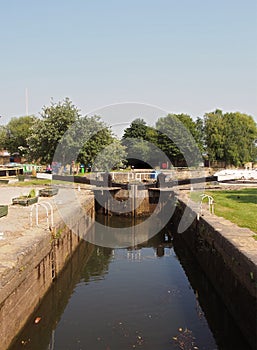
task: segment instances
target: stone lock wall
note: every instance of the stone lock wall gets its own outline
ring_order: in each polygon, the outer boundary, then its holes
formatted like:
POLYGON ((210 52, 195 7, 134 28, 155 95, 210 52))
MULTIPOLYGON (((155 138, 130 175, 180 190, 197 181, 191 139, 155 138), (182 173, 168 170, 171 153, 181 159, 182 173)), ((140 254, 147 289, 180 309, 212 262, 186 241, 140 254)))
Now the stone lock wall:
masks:
MULTIPOLYGON (((257 277, 256 254, 254 251, 256 248, 254 239, 251 237, 253 233, 247 229, 240 228, 224 219, 208 213, 207 211, 197 219, 196 214, 192 208, 187 214, 195 218, 189 229, 182 233, 176 233, 175 236, 180 235, 185 243, 190 249, 230 312, 239 327, 253 349, 256 349, 257 343, 257 337, 256 333, 257 325, 257 277), (252 250, 243 251, 241 242, 252 239, 252 250)), ((172 221, 175 231, 187 206, 187 201, 179 196, 177 206, 172 221)))
POLYGON ((80 212, 72 212, 70 215, 70 220, 74 225, 75 231, 67 226, 61 221, 56 224, 52 232, 41 232, 37 241, 31 246, 26 248, 24 252, 19 258, 17 264, 8 269, 1 279, 0 298, 0 350, 6 350, 14 337, 22 328, 29 317, 38 305, 62 270, 82 240, 84 236, 94 222, 94 201, 93 196, 83 203, 84 208, 86 215, 82 216, 80 212), (74 231, 78 232, 79 234, 74 233, 74 231))

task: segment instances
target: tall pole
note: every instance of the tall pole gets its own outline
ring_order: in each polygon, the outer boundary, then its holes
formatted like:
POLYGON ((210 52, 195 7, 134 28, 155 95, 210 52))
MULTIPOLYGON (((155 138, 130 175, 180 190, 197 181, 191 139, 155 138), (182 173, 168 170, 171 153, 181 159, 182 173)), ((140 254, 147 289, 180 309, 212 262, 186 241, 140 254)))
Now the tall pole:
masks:
POLYGON ((28 88, 26 88, 25 91, 25 96, 26 110, 26 116, 28 116, 28 88))

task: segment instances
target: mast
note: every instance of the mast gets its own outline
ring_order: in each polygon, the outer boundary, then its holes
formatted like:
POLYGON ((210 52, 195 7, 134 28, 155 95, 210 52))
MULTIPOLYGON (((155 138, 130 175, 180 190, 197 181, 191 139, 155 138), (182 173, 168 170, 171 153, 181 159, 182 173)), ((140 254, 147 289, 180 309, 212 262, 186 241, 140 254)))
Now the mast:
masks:
POLYGON ((25 91, 25 98, 26 112, 26 116, 30 115, 28 113, 28 88, 26 88, 25 91))

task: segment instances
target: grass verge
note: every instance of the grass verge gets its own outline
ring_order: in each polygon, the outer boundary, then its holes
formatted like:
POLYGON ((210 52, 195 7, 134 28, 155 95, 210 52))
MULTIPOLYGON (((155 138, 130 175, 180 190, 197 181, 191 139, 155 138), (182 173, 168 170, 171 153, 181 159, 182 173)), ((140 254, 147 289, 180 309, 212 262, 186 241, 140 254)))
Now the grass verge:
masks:
POLYGON ((215 202, 214 207, 214 211, 216 215, 225 218, 241 227, 246 227, 253 231, 257 233, 257 188, 247 188, 247 189, 220 191, 207 191, 206 194, 211 195, 214 199, 215 202))
POLYGON ((42 186, 51 184, 52 180, 45 179, 41 179, 33 178, 35 179, 30 179, 27 181, 20 181, 8 184, 8 186, 20 187, 37 186, 42 186))

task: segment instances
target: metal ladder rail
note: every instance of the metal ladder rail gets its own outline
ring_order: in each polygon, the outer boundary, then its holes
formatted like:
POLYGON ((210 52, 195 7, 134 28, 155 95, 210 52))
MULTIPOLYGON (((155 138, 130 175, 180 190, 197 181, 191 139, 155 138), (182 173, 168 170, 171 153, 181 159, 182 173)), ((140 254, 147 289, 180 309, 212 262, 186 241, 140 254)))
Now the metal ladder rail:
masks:
POLYGON ((54 227, 53 212, 53 207, 51 203, 44 201, 42 202, 38 203, 41 204, 43 204, 47 206, 48 205, 50 209, 51 217, 51 226, 48 227, 52 228, 54 227))
POLYGON ((201 215, 202 213, 202 204, 204 199, 207 198, 208 198, 208 204, 209 212, 212 214, 214 214, 214 198, 212 196, 204 194, 202 194, 201 196, 200 211, 201 215))
POLYGON ((53 218, 53 209, 52 205, 48 202, 43 202, 39 203, 35 203, 31 208, 30 213, 30 225, 32 228, 33 222, 33 210, 35 206, 36 216, 36 226, 39 226, 38 211, 38 207, 41 206, 46 209, 46 216, 47 226, 51 231, 51 227, 52 229, 54 225, 53 218), (49 216, 48 207, 50 208, 51 216, 51 226, 49 226, 49 216))
POLYGON ((212 196, 204 194, 200 195, 201 199, 200 206, 200 210, 197 214, 197 218, 198 222, 201 214, 202 216, 202 203, 205 198, 208 198, 208 204, 209 212, 212 214, 214 214, 214 198, 212 196))

